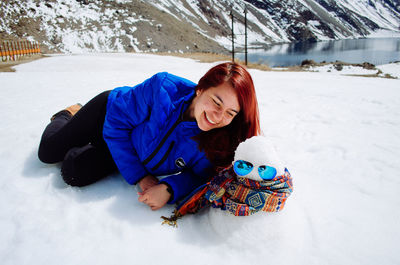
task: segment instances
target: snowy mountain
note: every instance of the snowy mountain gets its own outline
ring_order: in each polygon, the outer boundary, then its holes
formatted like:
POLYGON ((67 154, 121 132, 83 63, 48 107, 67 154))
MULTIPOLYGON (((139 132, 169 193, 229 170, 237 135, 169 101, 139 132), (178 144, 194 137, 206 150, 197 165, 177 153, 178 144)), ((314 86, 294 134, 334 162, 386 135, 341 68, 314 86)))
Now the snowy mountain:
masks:
POLYGON ((248 23, 248 44, 253 47, 260 47, 275 43, 309 40, 315 41, 320 40, 367 37, 383 33, 400 36, 400 3, 396 0, 288 0, 284 1, 272 0, 162 0, 136 1, 120 0, 113 1, 101 0, 49 0, 45 1, 35 0, 16 1, 6 0, 0 2, 0 39, 26 38, 38 40, 45 52, 83 52, 88 51, 119 52, 128 51, 223 52, 230 48, 232 23, 230 15, 232 11, 235 18, 233 26, 236 34, 236 46, 244 46, 244 11, 246 6, 248 23))

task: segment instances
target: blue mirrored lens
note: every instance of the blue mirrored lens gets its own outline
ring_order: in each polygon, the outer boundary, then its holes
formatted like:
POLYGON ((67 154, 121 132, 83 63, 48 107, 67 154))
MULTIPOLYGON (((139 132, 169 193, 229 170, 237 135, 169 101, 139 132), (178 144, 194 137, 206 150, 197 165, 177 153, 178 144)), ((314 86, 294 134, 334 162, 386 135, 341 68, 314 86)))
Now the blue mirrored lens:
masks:
POLYGON ((243 160, 239 160, 234 163, 234 170, 236 174, 240 176, 244 176, 248 174, 252 171, 253 167, 253 165, 249 162, 243 160))
POLYGON ((259 166, 258 171, 258 172, 260 176, 263 180, 269 180, 273 179, 276 175, 277 174, 277 170, 273 167, 268 166, 264 165, 263 166, 259 166))

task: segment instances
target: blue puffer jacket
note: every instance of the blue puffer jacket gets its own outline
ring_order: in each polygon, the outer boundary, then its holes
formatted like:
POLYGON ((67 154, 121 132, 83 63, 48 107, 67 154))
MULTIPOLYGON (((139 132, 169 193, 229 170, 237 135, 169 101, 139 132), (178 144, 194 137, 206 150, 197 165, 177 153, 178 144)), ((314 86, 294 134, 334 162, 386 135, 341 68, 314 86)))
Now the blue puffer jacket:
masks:
POLYGON ((183 115, 194 96, 194 89, 196 84, 188 80, 164 72, 157 74, 140 84, 133 87, 118 87, 111 91, 108 99, 106 116, 103 131, 104 139, 120 172, 127 182, 135 185, 140 179, 149 174, 156 176, 171 175, 162 180, 172 188, 174 196, 169 203, 173 203, 182 198, 198 186, 205 182, 210 175, 211 164, 203 152, 199 151, 197 142, 190 138, 201 132, 195 121, 182 121, 183 115))

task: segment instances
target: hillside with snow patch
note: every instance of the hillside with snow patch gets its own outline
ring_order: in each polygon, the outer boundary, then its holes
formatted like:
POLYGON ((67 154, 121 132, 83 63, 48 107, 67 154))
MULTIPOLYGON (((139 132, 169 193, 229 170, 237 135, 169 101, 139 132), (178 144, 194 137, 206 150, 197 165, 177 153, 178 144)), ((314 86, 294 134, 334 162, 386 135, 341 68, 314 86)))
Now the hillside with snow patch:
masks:
POLYGON ((71 53, 92 52, 138 52, 142 51, 161 52, 205 52, 226 53, 231 46, 231 11, 235 17, 233 27, 237 35, 235 39, 237 47, 244 47, 244 11, 246 6, 248 22, 248 43, 250 47, 265 47, 271 44, 307 40, 311 41, 378 36, 400 36, 400 7, 398 1, 390 0, 343 0, 339 1, 317 0, 290 0, 286 1, 268 0, 205 0, 201 1, 187 0, 116 1, 94 0, 72 0, 56 1, 24 0, 20 1, 9 0, 0 2, 0 39, 26 38, 39 41, 44 52, 67 52, 71 53))

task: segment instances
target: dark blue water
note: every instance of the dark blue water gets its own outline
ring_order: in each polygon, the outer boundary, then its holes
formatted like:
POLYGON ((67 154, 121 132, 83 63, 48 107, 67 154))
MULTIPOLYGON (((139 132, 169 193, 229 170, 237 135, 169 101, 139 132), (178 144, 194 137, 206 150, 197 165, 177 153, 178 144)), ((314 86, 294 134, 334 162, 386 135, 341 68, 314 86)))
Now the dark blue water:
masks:
MULTIPOLYGON (((333 62, 337 60, 350 63, 360 63, 367 62, 378 65, 396 61, 400 61, 400 38, 380 38, 376 39, 359 39, 317 42, 302 42, 291 44, 274 45, 267 49, 263 49, 249 50, 248 55, 248 61, 250 62, 267 64, 272 67, 300 65, 303 60, 307 59, 311 59, 317 62, 333 62)), ((244 60, 244 54, 236 54, 239 59, 244 60)))

